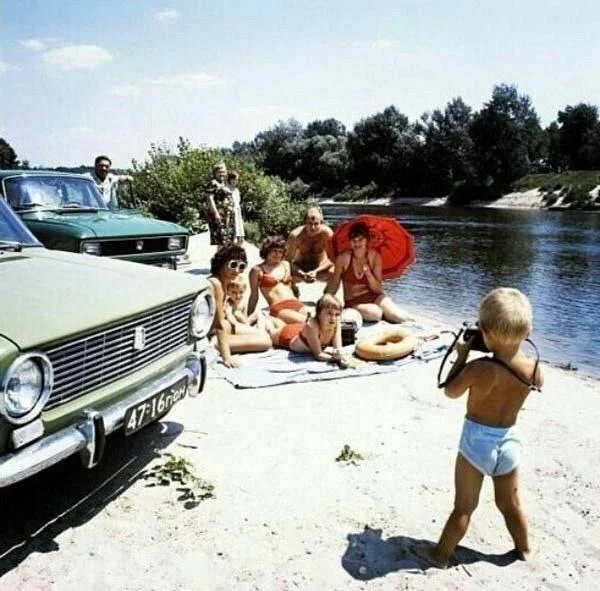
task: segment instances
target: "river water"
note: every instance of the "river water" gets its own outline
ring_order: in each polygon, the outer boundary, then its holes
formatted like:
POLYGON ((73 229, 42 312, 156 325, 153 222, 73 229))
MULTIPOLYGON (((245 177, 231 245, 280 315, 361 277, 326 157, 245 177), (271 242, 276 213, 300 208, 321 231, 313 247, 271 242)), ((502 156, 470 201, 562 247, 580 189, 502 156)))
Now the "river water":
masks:
POLYGON ((490 290, 499 286, 516 287, 529 296, 534 310, 534 328, 532 337, 540 350, 542 359, 561 365, 570 364, 586 375, 600 376, 600 215, 587 212, 436 207, 336 205, 324 206, 325 219, 333 226, 336 222, 359 213, 393 215, 414 235, 417 260, 402 277, 385 282, 386 291, 403 307, 458 326, 465 320, 475 320, 478 302, 490 290))

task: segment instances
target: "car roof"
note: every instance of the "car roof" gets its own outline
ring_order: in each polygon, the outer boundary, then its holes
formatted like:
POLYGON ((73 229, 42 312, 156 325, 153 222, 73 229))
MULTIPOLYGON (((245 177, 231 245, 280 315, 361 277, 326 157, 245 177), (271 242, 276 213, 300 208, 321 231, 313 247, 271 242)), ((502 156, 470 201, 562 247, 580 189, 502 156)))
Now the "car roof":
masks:
POLYGON ((62 172, 51 170, 42 170, 38 169, 34 170, 22 169, 5 169, 0 171, 0 179, 16 176, 30 177, 41 176, 53 176, 66 178, 70 177, 90 179, 86 174, 81 174, 69 172, 62 172))

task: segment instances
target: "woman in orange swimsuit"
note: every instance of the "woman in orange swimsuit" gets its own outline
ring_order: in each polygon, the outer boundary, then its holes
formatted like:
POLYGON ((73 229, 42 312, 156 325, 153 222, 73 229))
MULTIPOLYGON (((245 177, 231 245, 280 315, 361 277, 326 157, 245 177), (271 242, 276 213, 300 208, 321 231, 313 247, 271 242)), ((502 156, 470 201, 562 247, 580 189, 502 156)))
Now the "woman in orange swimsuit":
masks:
POLYGON ((226 294, 230 283, 236 280, 245 269, 247 265, 247 258, 244 249, 237 245, 230 244, 219 248, 211 260, 211 274, 208 279, 212 287, 215 301, 215 315, 211 332, 216 335, 217 345, 224 365, 228 367, 235 367, 239 364, 233 359, 232 354, 236 353, 265 351, 272 346, 271 338, 266 331, 256 330, 249 334, 233 334, 230 323, 226 320, 225 307, 226 294))
POLYGON ((374 322, 384 319, 393 323, 400 323, 410 319, 409 314, 400 308, 383 292, 382 279, 382 263, 380 253, 368 248, 369 232, 368 226, 362 222, 357 222, 349 229, 350 249, 337 256, 335 263, 334 275, 326 287, 326 293, 336 293, 341 282, 343 286, 345 307, 357 309, 365 321, 374 322))
POLYGON ((316 317, 308 319, 307 322, 287 324, 282 328, 272 332, 271 336, 274 346, 296 352, 303 353, 311 352, 316 360, 334 363, 343 368, 348 367, 349 363, 348 359, 342 356, 340 350, 342 345, 341 334, 341 316, 342 306, 335 296, 326 293, 316 302, 316 317))
POLYGON ((305 305, 297 299, 292 289, 292 276, 289 262, 284 260, 285 248, 286 241, 282 236, 267 237, 260 250, 260 254, 263 259, 262 263, 252 268, 249 277, 251 291, 248 304, 248 313, 252 315, 258 302, 259 289, 269 305, 269 309, 271 316, 278 318, 287 323, 300 323, 305 322, 309 311, 305 305))

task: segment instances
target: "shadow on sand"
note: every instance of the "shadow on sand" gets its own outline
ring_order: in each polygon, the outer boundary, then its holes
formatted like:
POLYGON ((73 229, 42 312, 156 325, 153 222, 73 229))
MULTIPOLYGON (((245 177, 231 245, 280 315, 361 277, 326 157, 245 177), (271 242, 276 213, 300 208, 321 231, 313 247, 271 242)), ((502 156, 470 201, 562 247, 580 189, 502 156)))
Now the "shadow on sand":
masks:
POLYGON ((17 566, 33 552, 47 553, 60 550, 56 539, 63 531, 80 526, 91 519, 113 500, 129 488, 152 461, 160 456, 160 450, 166 447, 182 433, 183 425, 168 420, 151 424, 131 437, 125 437, 120 431, 107 438, 104 459, 93 471, 84 469, 76 455, 28 479, 0 491, 0 577, 17 566))
MULTIPOLYGON (((398 536, 382 539, 382 529, 373 529, 366 525, 362 533, 348 534, 348 546, 341 560, 343 568, 355 579, 364 581, 382 577, 392 572, 401 572, 421 574, 432 567, 429 563, 417 556, 414 552, 414 546, 432 544, 431 541, 418 539, 406 536, 398 536)), ((476 551, 460 545, 455 552, 455 563, 459 565, 466 565, 482 561, 490 563, 500 567, 506 566, 516 561, 517 557, 514 551, 503 554, 487 554, 476 551)))

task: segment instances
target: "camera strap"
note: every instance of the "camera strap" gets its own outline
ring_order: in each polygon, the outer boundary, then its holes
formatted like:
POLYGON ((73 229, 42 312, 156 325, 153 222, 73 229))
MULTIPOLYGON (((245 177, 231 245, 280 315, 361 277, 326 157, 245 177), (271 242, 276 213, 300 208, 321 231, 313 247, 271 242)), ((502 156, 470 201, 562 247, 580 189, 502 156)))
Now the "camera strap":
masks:
POLYGON ((441 379, 443 369, 450 355, 454 349, 457 342, 464 331, 463 327, 456 333, 453 331, 442 331, 441 334, 454 334, 454 339, 451 344, 448 348, 442 360, 438 371, 437 380, 438 384, 438 388, 444 388, 458 373, 458 372, 450 377, 443 381, 441 379))
MULTIPOLYGON (((536 358, 532 375, 529 381, 524 379, 509 365, 503 361, 493 356, 485 356, 478 359, 498 364, 514 376, 518 380, 525 385, 527 385, 530 391, 541 391, 541 389, 535 385, 537 372, 540 359, 539 350, 533 341, 529 338, 524 340, 534 348, 536 358)), ((459 371, 450 376, 445 380, 441 382, 441 377, 446 361, 454 349, 457 342, 465 330, 461 328, 457 333, 450 331, 443 331, 443 332, 456 335, 454 339, 443 358, 440 365, 437 378, 438 384, 438 388, 443 388, 458 375, 459 371)))
POLYGON ((536 358, 533 370, 532 375, 529 381, 524 379, 508 364, 494 356, 490 357, 485 357, 482 359, 498 364, 504 368, 523 384, 527 385, 530 391, 536 391, 541 392, 541 389, 535 385, 537 372, 540 360, 539 351, 536 345, 531 339, 527 338, 525 342, 529 343, 533 348, 535 352, 536 358))

